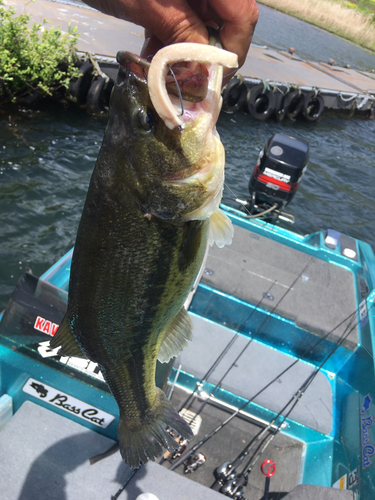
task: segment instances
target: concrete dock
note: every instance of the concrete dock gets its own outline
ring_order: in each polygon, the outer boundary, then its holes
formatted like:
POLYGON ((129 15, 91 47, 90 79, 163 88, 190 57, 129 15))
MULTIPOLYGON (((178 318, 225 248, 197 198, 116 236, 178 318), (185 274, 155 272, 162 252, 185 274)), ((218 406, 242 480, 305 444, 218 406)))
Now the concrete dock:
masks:
MULTIPOLYGON (((304 61, 294 54, 280 52, 264 47, 251 47, 244 65, 239 71, 241 77, 231 84, 233 89, 228 101, 228 91, 224 100, 224 109, 231 111, 244 109, 257 118, 265 119, 272 115, 280 121, 286 116, 294 119, 300 113, 312 122, 319 118, 323 111, 341 112, 347 115, 359 114, 367 118, 375 118, 375 74, 340 67, 321 62, 304 61)), ((81 56, 89 52, 95 55, 103 71, 113 80, 117 72, 116 54, 119 49, 139 53, 144 40, 142 27, 105 15, 79 2, 60 2, 48 0, 36 0, 26 6, 24 0, 5 0, 5 5, 12 5, 18 13, 26 13, 30 15, 33 22, 43 22, 44 17, 52 26, 59 27, 66 32, 69 24, 77 27, 80 34, 77 48, 81 56)))

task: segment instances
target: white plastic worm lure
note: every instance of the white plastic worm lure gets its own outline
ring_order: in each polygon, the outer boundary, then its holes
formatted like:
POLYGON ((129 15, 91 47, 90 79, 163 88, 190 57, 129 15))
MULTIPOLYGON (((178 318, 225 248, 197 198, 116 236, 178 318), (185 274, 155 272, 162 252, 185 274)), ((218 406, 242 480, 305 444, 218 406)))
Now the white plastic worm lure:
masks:
MULTIPOLYGON (((177 115, 176 110, 171 101, 166 88, 166 77, 169 70, 169 66, 177 62, 195 62, 214 65, 219 65, 214 80, 210 83, 211 89, 218 99, 221 99, 220 90, 222 78, 223 67, 234 68, 238 68, 238 58, 236 54, 213 46, 193 43, 180 43, 161 48, 152 59, 148 73, 148 85, 150 97, 153 105, 157 113, 162 119, 168 128, 172 129, 177 128, 183 128, 184 123, 182 117, 177 115)), ((213 107, 216 107, 216 103, 212 103, 213 107)))

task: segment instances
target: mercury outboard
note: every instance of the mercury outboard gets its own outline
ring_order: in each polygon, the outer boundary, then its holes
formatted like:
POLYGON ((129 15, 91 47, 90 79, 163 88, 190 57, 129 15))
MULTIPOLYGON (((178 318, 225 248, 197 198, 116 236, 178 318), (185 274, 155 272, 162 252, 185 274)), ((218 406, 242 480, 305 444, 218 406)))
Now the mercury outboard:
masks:
POLYGON ((281 211, 293 198, 304 174, 307 168, 307 164, 309 157, 309 147, 307 142, 283 134, 277 133, 269 139, 266 145, 260 153, 249 183, 250 200, 245 203, 246 209, 251 215, 258 216, 273 223, 278 217, 286 216, 289 214, 283 214, 281 211))

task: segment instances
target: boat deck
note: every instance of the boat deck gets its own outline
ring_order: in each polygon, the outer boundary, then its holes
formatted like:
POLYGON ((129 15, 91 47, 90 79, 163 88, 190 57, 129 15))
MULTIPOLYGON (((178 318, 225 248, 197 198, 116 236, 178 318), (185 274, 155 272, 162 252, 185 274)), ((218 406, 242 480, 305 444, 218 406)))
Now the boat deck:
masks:
MULTIPOLYGON (((76 500, 80 499, 109 500, 118 490, 129 475, 130 469, 121 459, 119 452, 91 465, 89 461, 93 456, 103 453, 112 447, 115 442, 72 421, 31 402, 27 401, 0 433, 0 463, 2 472, 1 497, 10 500, 76 500)), ((119 499, 135 500, 141 493, 150 491, 159 496, 160 500, 187 500, 191 498, 210 500, 220 500, 221 495, 187 479, 183 479, 154 463, 149 463, 139 471, 119 499)))
MULTIPOLYGON (((245 498, 253 500, 259 500, 263 497, 265 479, 260 469, 261 463, 268 458, 277 463, 277 472, 271 480, 271 486, 272 498, 281 498, 298 485, 304 450, 303 443, 293 439, 279 432, 275 437, 265 452, 254 466, 249 478, 248 484, 244 489, 245 498)), ((206 458, 205 464, 192 473, 185 474, 183 464, 175 469, 178 474, 186 476, 199 483, 206 486, 211 486, 215 481, 213 471, 224 463, 235 459, 248 442, 260 431, 263 427, 237 417, 215 436, 202 446, 198 451, 203 453, 206 458)), ((202 422, 199 433, 191 442, 189 448, 199 441, 228 417, 229 412, 208 403, 201 414, 202 422)), ((179 408, 187 398, 186 392, 176 388, 171 400, 174 407, 179 408)), ((191 408, 194 413, 202 406, 202 400, 195 399, 191 408)), ((246 457, 243 464, 239 468, 240 472, 250 457, 246 457)), ((166 467, 170 467, 170 462, 163 462, 166 467)))
MULTIPOLYGON (((249 338, 239 334, 228 352, 209 378, 210 383, 215 386, 228 373, 219 387, 245 400, 250 400, 280 374, 295 362, 294 358, 263 344, 254 341, 249 344, 249 338)), ((201 380, 228 344, 235 332, 202 318, 193 315, 193 339, 188 346, 180 355, 179 362, 183 371, 201 380)), ((290 414, 290 418, 319 432, 328 435, 332 432, 332 391, 329 381, 323 373, 319 372, 298 404, 290 414)), ((255 403, 276 413, 280 412, 304 382, 311 375, 315 368, 303 362, 299 361, 254 399, 255 403)))
MULTIPOLYGON (((263 236, 236 225, 232 244, 221 249, 214 246, 210 248, 205 270, 201 282, 251 304, 260 304, 261 308, 275 313, 294 322, 297 326, 317 336, 323 337, 329 334, 328 338, 334 342, 340 339, 350 320, 345 321, 348 316, 355 312, 357 307, 355 298, 353 274, 348 270, 282 244, 271 237, 263 236)), ((354 323, 351 332, 343 345, 351 350, 355 349, 358 343, 358 330, 354 323)))
MULTIPOLYGON (((130 469, 122 462, 119 451, 91 465, 89 461, 93 456, 106 452, 115 442, 72 421, 27 400, 0 434, 0 464, 2 473, 1 498, 24 500, 39 500, 43 498, 50 500, 73 500, 88 498, 95 500, 114 498, 130 474, 130 469)), ((204 450, 207 460, 206 464, 195 472, 184 477, 183 466, 176 470, 177 474, 156 463, 151 462, 140 468, 118 497, 124 500, 134 500, 142 493, 152 493, 162 500, 219 500, 224 496, 206 487, 213 482, 213 468, 236 456, 238 452, 257 430, 247 422, 236 419, 235 428, 221 435, 219 443, 213 440, 204 450)), ((267 456, 277 462, 277 470, 270 484, 270 499, 277 500, 354 500, 353 492, 299 484, 290 494, 286 493, 298 483, 298 473, 303 449, 299 443, 281 435, 277 435, 268 450, 267 456)), ((244 489, 244 496, 250 500, 261 500, 264 492, 264 479, 258 463, 249 477, 249 483, 244 489)), ((203 415, 202 433, 224 417, 217 409, 211 407, 208 415, 203 415)), ((183 392, 175 391, 173 399, 176 406, 184 397, 183 392)))
MULTIPOLYGON (((211 396, 200 415, 202 419, 200 431, 191 444, 198 442, 238 409, 242 410, 228 425, 198 450, 206 456, 206 464, 188 476, 194 481, 187 481, 183 465, 176 468, 177 475, 167 469, 169 464, 148 464, 139 471, 120 498, 135 500, 141 492, 151 491, 162 499, 219 499, 217 492, 207 488, 214 483, 214 468, 236 458, 252 438, 281 412, 286 420, 277 419, 271 430, 282 424, 281 428, 252 470, 243 496, 249 500, 262 500, 264 480, 259 467, 262 460, 271 459, 277 463, 277 472, 271 482, 272 499, 301 500, 353 500, 354 492, 310 486, 314 484, 330 486, 358 465, 358 434, 351 431, 358 421, 358 409, 368 389, 361 395, 338 376, 343 362, 350 360, 350 373, 359 373, 365 365, 356 353, 342 347, 330 365, 315 373, 343 330, 334 332, 314 359, 295 352, 296 345, 306 354, 305 338, 309 349, 347 316, 356 311, 354 271, 361 259, 359 242, 340 236, 340 245, 333 249, 326 245, 326 235, 318 232, 304 239, 290 233, 287 246, 281 244, 287 233, 254 221, 245 230, 236 225, 233 245, 221 250, 211 249, 205 266, 204 283, 199 285, 189 310, 194 324, 193 339, 177 359, 170 380, 174 380, 177 368, 181 368, 172 397, 174 408, 179 408, 231 341, 235 339, 230 350, 203 383, 189 408, 194 413, 211 396), (299 391, 305 393, 289 415, 285 406, 299 391), (354 241, 358 254, 358 262, 342 255, 354 241), (313 372, 316 376, 306 392, 303 387, 313 372), (217 394, 208 392, 218 383, 217 394), (344 464, 336 471, 335 463, 344 464), (341 313, 334 306, 339 301, 341 313)), ((130 472, 116 453, 91 467, 87 461, 91 456, 108 450, 116 437, 118 409, 92 363, 84 360, 64 359, 48 350, 49 335, 35 328, 37 313, 59 325, 65 310, 66 293, 56 286, 66 290, 70 271, 71 256, 71 251, 43 276, 54 284, 30 276, 22 276, 18 292, 13 294, 2 322, 2 392, 13 398, 14 415, 0 434, 0 460, 7 498, 35 500, 44 497, 53 499, 104 498, 114 495, 130 472), (79 404, 107 413, 113 419, 107 428, 99 429, 89 422, 53 405, 55 391, 69 400, 68 406, 79 404), (39 384, 46 391, 51 391, 51 402, 38 388, 39 384), (60 316, 48 316, 53 308, 60 316)), ((354 349, 360 339, 366 341, 363 324, 352 332, 347 347, 354 349)), ((238 471, 250 460, 250 454, 238 471)), ((242 223, 236 215, 233 220, 242 223)))

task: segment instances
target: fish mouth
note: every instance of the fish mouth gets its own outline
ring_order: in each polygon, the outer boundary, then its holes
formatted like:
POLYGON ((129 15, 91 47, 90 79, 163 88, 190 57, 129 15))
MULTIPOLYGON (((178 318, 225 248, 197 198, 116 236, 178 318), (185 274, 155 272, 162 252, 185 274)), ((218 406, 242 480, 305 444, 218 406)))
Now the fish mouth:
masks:
POLYGON ((117 60, 121 66, 127 69, 139 78, 147 80, 150 98, 156 112, 168 128, 183 130, 187 122, 192 121, 199 112, 203 111, 211 113, 213 126, 216 122, 221 106, 221 88, 223 72, 223 66, 235 69, 238 65, 237 55, 214 46, 192 43, 180 43, 161 48, 150 61, 129 52, 118 52, 117 60))
MULTIPOLYGON (((194 102, 200 102, 206 98, 208 88, 209 72, 206 65, 196 62, 179 62, 170 67, 166 77, 166 87, 168 94, 176 96, 183 100, 194 102)), ((119 64, 125 67, 139 78, 147 79, 149 69, 151 65, 150 60, 141 57, 129 52, 119 52, 117 56, 119 64)))

